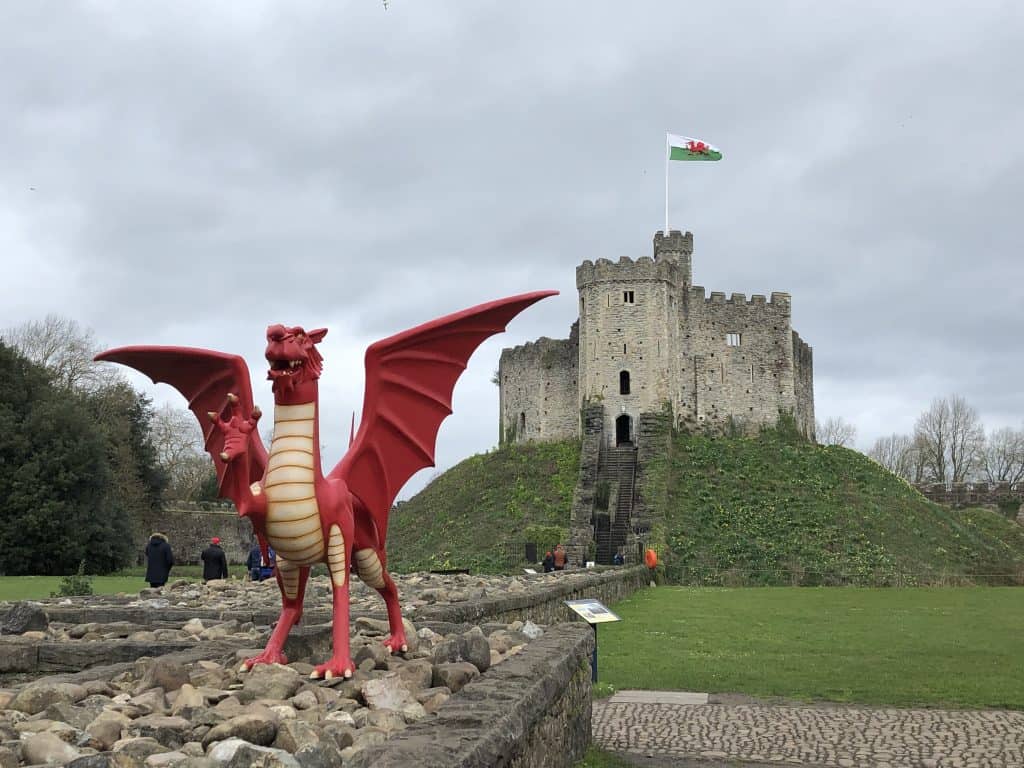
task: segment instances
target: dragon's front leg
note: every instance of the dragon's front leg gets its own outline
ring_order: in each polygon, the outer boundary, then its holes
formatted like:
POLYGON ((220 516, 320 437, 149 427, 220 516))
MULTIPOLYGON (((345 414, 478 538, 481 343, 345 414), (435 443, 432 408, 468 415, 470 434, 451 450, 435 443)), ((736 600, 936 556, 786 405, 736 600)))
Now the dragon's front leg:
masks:
POLYGON ((327 662, 315 667, 310 677, 315 678, 352 677, 355 668, 350 656, 350 622, 349 569, 352 547, 351 526, 346 537, 339 524, 333 523, 329 530, 327 546, 327 563, 330 572, 333 600, 332 638, 333 642, 333 657, 327 662))
POLYGON ((301 618, 305 587, 310 570, 308 566, 297 566, 277 556, 276 578, 282 595, 282 612, 263 653, 255 657, 245 660, 240 669, 243 673, 258 664, 288 664, 283 651, 284 644, 291 629, 301 618))

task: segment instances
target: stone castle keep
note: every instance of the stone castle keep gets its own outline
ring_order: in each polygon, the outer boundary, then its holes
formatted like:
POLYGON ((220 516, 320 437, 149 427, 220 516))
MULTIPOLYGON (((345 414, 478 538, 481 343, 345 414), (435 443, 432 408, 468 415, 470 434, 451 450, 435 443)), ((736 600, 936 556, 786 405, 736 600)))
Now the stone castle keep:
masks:
POLYGON ((748 430, 776 422, 781 412, 791 414, 803 433, 813 439, 814 421, 812 350, 791 327, 791 295, 774 291, 767 301, 763 295, 709 293, 692 283, 693 234, 670 230, 668 236, 659 231, 654 238, 653 258, 585 261, 576 268, 576 283, 579 294, 579 320, 572 325, 568 339, 542 339, 502 351, 499 368, 501 442, 575 438, 581 436, 581 414, 585 405, 603 405, 603 444, 609 447, 635 444, 640 413, 660 412, 669 403, 678 427, 719 432, 727 428, 748 430))

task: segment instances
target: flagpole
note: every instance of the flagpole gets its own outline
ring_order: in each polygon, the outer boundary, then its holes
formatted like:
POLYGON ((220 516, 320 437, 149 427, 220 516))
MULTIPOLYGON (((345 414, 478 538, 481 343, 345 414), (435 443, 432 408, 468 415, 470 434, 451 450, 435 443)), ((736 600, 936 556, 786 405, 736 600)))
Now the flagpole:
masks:
POLYGON ((665 223, 664 236, 667 238, 669 234, 669 159, 670 151, 668 134, 666 132, 665 155, 665 223))

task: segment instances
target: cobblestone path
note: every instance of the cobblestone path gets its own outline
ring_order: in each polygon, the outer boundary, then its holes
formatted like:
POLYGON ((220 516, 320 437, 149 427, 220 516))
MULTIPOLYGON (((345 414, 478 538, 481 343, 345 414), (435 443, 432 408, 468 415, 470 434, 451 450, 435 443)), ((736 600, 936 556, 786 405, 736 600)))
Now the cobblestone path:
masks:
MULTIPOLYGON (((652 758, 661 766, 675 758, 703 759, 715 764, 736 760, 766 765, 798 765, 833 768, 1024 768, 1024 713, 1008 711, 962 711, 750 704, 644 703, 639 692, 620 692, 608 700, 594 702, 593 739, 603 749, 652 758)), ((656 701, 658 692, 647 692, 656 701)))

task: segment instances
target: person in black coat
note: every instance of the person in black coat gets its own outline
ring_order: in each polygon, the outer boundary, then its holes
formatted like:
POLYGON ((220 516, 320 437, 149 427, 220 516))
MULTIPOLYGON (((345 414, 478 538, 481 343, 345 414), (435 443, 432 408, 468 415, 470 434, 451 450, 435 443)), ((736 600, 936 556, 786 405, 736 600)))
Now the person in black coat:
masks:
POLYGON ((219 537, 212 537, 210 546, 203 550, 201 554, 201 558, 203 565, 203 577, 204 583, 211 580, 218 579, 226 579, 228 576, 228 568, 226 556, 223 550, 220 546, 220 541, 219 537))
POLYGON ((168 579, 171 568, 174 563, 173 554, 165 534, 154 532, 145 548, 145 553, 147 561, 147 567, 145 578, 152 588, 158 588, 164 586, 168 579))

